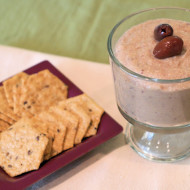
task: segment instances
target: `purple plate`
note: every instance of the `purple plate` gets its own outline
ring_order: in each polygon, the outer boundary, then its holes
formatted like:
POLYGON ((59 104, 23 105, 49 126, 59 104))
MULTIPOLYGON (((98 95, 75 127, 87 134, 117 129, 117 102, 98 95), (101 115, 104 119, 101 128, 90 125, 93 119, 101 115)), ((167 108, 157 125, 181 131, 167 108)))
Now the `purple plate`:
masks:
MULTIPOLYGON (((43 162, 40 167, 37 171, 32 171, 13 178, 8 176, 0 167, 0 189, 22 189, 27 187, 31 185, 41 179, 51 174, 66 165, 85 154, 106 141, 120 133, 124 129, 106 113, 104 113, 100 122, 97 134, 82 141, 82 143, 69 150, 62 153, 53 158, 48 161, 43 162)), ((66 84, 69 86, 69 91, 68 96, 71 97, 84 93, 69 80, 58 70, 48 61, 44 61, 24 71, 27 73, 32 74, 38 72, 42 70, 47 69, 55 75, 66 84)))

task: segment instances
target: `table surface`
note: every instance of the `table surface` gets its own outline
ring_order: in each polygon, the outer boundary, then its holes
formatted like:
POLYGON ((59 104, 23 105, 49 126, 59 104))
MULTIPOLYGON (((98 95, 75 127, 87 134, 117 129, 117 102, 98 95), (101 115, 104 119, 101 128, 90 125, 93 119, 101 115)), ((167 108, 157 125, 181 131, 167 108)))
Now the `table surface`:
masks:
POLYGON ((12 46, 59 55, 80 59, 108 63, 107 42, 108 35, 115 24, 120 20, 129 14, 144 9, 156 7, 170 6, 190 8, 190 0, 161 0, 157 1, 149 0, 144 1, 140 0, 89 0, 79 0, 81 1, 73 0, 27 0, 13 0, 15 1, 0 0, 0 44, 12 46))
MULTIPOLYGON (((116 105, 111 70, 110 65, 101 63, 108 63, 108 55, 106 45, 109 33, 115 24, 120 20, 129 14, 140 10, 155 7, 172 6, 190 8, 190 1, 186 0, 177 0, 167 1, 163 0, 155 1, 148 0, 144 1, 140 0, 103 0, 90 1, 84 0, 79 1, 73 0, 68 1, 66 0, 40 0, 36 1, 32 0, 16 0, 12 1, 0 0, 0 14, 1 18, 0 23, 0 61, 1 66, 0 73, 0 81, 44 60, 48 60, 64 74, 99 104, 117 121, 125 128, 126 122, 119 112, 116 105), (13 46, 28 49, 28 50, 12 48, 13 46)), ((51 175, 32 185, 28 190, 37 189, 64 189, 71 190, 75 189, 80 190, 107 190, 118 189, 124 190, 128 189, 137 190, 142 189, 149 190, 149 189, 160 190, 177 189, 190 190, 190 158, 174 163, 159 163, 147 161, 136 154, 125 142, 124 137, 124 132, 93 150, 82 157, 51 175)))
MULTIPOLYGON (((129 189, 136 190, 142 189, 149 190, 166 190, 170 189, 177 190, 181 189, 186 190, 190 189, 190 158, 174 163, 159 163, 146 160, 135 153, 125 142, 124 137, 124 133, 122 133, 96 148, 92 151, 51 175, 37 182, 27 189, 30 190, 37 189, 44 190, 51 189, 60 190, 64 189, 71 190, 75 189, 80 190, 108 190, 116 189, 123 190, 129 189)), ((8 77, 13 75, 44 60, 48 60, 65 75, 90 96, 100 105, 119 123, 125 128, 126 122, 118 111, 115 100, 112 75, 110 65, 102 64, 64 57, 47 54, 15 48, 4 46, 0 46, 0 62, 1 66, 0 73, 0 80, 4 80, 8 77)))

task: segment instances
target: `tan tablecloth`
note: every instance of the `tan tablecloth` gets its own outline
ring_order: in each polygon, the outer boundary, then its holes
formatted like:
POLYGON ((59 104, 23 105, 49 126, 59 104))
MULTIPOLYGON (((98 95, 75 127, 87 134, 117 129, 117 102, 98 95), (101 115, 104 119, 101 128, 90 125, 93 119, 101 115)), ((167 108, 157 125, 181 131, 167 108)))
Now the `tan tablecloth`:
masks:
MULTIPOLYGON (((166 190, 170 189, 175 190, 190 190, 190 158, 174 163, 158 163, 147 161, 136 154, 129 146, 125 144, 124 138, 124 134, 122 133, 93 150, 82 157, 51 175, 32 185, 29 189, 41 189, 45 190, 50 189, 60 190, 64 189, 69 190, 116 190, 139 190, 143 189, 148 190, 166 190)), ((115 101, 111 68, 109 65, 101 64, 79 60, 45 54, 19 49, 2 46, 0 46, 0 63, 1 67, 0 72, 0 80, 3 80, 10 76, 15 74, 43 60, 48 60, 58 68, 59 70, 96 101, 116 120, 125 128, 126 122, 120 114, 117 108, 115 101)))

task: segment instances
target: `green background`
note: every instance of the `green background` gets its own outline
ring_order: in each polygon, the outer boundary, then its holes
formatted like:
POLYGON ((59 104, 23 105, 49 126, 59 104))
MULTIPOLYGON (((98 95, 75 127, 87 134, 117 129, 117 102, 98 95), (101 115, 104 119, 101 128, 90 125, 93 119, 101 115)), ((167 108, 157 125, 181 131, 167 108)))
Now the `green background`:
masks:
POLYGON ((190 8, 190 0, 144 0, 0 0, 0 44, 18 47, 53 54, 99 62, 108 63, 107 40, 109 33, 115 24, 124 17, 131 13, 147 8, 169 6, 190 8))

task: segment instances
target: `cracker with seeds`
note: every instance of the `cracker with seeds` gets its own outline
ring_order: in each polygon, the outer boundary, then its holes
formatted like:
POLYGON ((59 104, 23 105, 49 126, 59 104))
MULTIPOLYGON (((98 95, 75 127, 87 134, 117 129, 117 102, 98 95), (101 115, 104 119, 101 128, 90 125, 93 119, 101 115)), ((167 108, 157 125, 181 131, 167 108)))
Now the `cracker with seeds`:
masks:
POLYGON ((85 137, 89 137, 95 135, 97 132, 98 126, 99 124, 104 111, 98 104, 85 94, 83 94, 82 97, 84 103, 87 108, 88 112, 91 118, 91 123, 85 135, 85 137))
POLYGON ((0 133, 9 128, 11 126, 9 124, 2 120, 0 120, 0 133))
POLYGON ((77 116, 68 111, 67 111, 56 106, 52 106, 54 107, 50 107, 49 112, 51 114, 56 114, 57 118, 60 122, 64 123, 67 129, 67 131, 64 142, 63 146, 63 150, 66 150, 72 148, 74 146, 74 142, 76 134, 78 127, 78 120, 77 116))
POLYGON ((14 120, 5 115, 1 113, 0 114, 0 119, 10 124, 14 124, 16 122, 14 120))
POLYGON ((27 77, 27 74, 23 72, 22 72, 18 74, 17 74, 14 76, 10 78, 3 82, 3 85, 4 89, 8 104, 9 104, 9 106, 13 108, 14 104, 13 95, 13 88, 14 86, 18 86, 21 80, 21 78, 25 77, 26 75, 27 77))
POLYGON ((85 137, 88 137, 96 134, 97 132, 98 126, 102 115, 104 111, 100 106, 95 103, 92 99, 85 94, 80 94, 82 95, 77 96, 67 99, 67 103, 74 102, 81 106, 82 107, 86 110, 91 119, 91 122, 89 127, 85 135, 85 137))
POLYGON ((7 101, 4 91, 3 87, 1 85, 0 90, 0 113, 1 113, 7 116, 13 120, 17 121, 17 120, 21 119, 15 114, 14 114, 13 110, 8 106, 6 105, 8 104, 7 101))
POLYGON ((50 134, 49 136, 48 130, 49 132, 49 124, 47 122, 43 122, 40 120, 34 117, 30 118, 25 118, 25 123, 27 123, 42 133, 45 134, 48 139, 49 139, 48 142, 47 146, 44 153, 44 160, 47 160, 51 158, 52 152, 52 148, 53 138, 50 134))
POLYGON ((29 171, 36 170, 39 168, 40 164, 43 160, 44 152, 48 143, 48 139, 44 134, 40 132, 29 124, 27 123, 26 125, 25 120, 21 119, 9 128, 1 133, 0 138, 0 165, 5 171, 7 173, 12 177, 16 176, 29 171))
POLYGON ((33 114, 28 111, 25 109, 24 108, 21 104, 21 97, 23 92, 22 91, 23 87, 26 82, 26 81, 29 76, 29 75, 26 76, 21 78, 21 79, 20 83, 16 86, 13 87, 13 92, 14 108, 13 106, 14 114, 15 112, 18 116, 23 117, 33 117, 33 114))
POLYGON ((13 93, 13 109, 14 113, 20 116, 22 116, 23 110, 21 106, 20 105, 20 99, 22 90, 22 86, 24 82, 28 77, 30 75, 25 74, 27 75, 22 75, 22 76, 18 82, 15 85, 14 84, 12 89, 13 93))
POLYGON ((62 81, 55 76, 48 70, 44 70, 36 74, 29 76, 23 85, 21 96, 21 102, 20 100, 21 106, 22 106, 28 111, 34 115, 35 115, 55 104, 59 101, 63 100, 67 98, 68 88, 62 81))
POLYGON ((58 105, 59 108, 65 109, 73 113, 78 117, 79 121, 78 129, 76 133, 74 144, 78 144, 81 143, 81 142, 85 135, 90 124, 91 120, 91 119, 86 110, 81 106, 74 102, 68 101, 66 101, 70 99, 68 99, 64 101, 61 101, 58 105))
POLYGON ((66 129, 67 129, 65 125, 62 121, 63 120, 59 119, 57 115, 53 113, 50 114, 48 111, 43 111, 45 112, 41 112, 38 116, 35 117, 39 118, 42 122, 44 122, 48 123, 48 134, 53 138, 52 149, 52 156, 54 156, 62 152, 63 148, 63 145, 66 133, 66 129))

